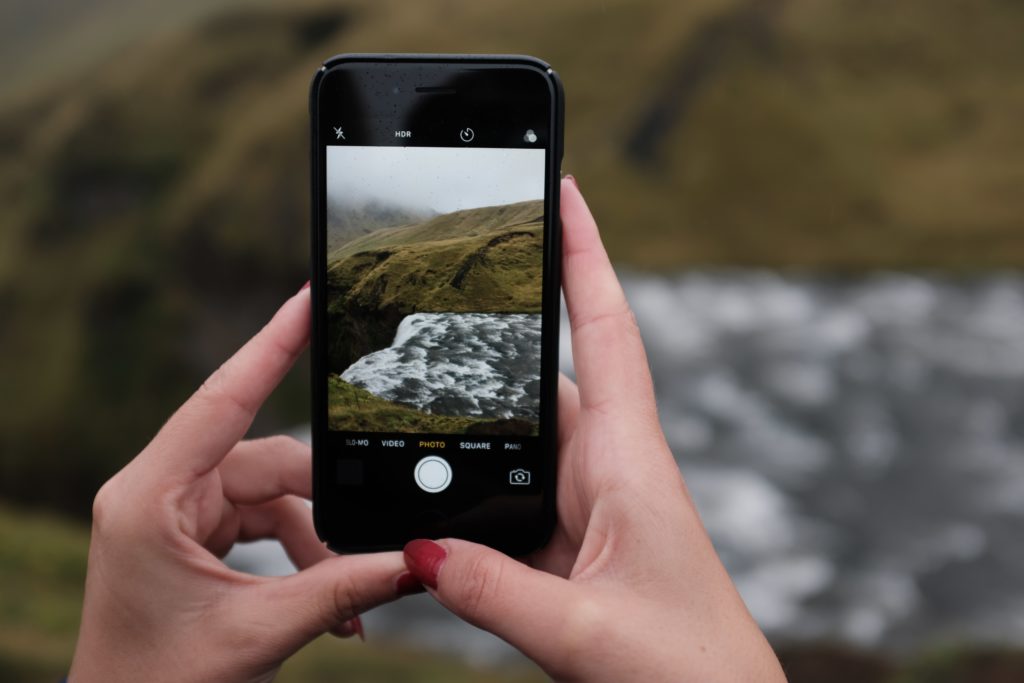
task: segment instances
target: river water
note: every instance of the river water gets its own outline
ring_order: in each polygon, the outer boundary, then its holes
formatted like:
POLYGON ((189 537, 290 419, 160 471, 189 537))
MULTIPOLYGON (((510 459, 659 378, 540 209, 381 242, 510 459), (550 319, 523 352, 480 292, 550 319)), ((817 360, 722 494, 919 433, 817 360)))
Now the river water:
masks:
MULTIPOLYGON (((1024 277, 1012 273, 960 279, 889 274, 847 279, 788 277, 759 272, 723 272, 664 276, 627 274, 622 278, 647 345, 663 427, 714 542, 754 616, 777 639, 833 639, 868 647, 904 649, 955 639, 1024 643, 1024 419, 1024 277)), ((451 618, 423 595, 370 612, 365 623, 374 637, 459 652, 472 661, 515 656, 503 643, 451 618)), ((234 564, 271 574, 290 570, 274 544, 262 543, 236 549, 229 558, 234 564)), ((561 364, 572 375, 569 333, 563 317, 561 364)))

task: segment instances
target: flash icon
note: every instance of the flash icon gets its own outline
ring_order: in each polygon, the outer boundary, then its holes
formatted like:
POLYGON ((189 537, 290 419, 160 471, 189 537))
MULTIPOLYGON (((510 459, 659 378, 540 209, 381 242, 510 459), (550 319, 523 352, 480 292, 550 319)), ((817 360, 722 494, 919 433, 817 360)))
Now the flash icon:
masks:
POLYGON ((336 140, 345 140, 344 132, 342 127, 334 127, 334 131, 336 135, 336 140))

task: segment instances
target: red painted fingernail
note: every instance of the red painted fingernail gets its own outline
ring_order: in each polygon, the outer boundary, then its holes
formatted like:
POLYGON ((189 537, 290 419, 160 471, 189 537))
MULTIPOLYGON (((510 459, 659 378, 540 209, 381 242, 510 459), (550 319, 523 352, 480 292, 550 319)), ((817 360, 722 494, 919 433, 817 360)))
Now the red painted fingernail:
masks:
POLYGON ((564 178, 572 182, 572 183, 577 190, 579 190, 579 185, 577 179, 571 174, 565 174, 564 178))
POLYGON ((425 589, 422 583, 410 572, 403 572, 396 580, 396 593, 401 596, 422 593, 425 589))
POLYGON ((311 282, 307 280, 305 284, 300 288, 300 292, 310 288, 311 284, 311 282))
POLYGON ((359 637, 361 641, 365 642, 365 635, 362 623, 360 617, 357 615, 350 620, 350 622, 352 629, 359 637))
POLYGON ((423 584, 431 588, 437 588, 437 580, 438 574, 446 559, 447 553, 443 547, 433 541, 420 539, 409 542, 404 548, 404 556, 406 564, 412 575, 423 584))

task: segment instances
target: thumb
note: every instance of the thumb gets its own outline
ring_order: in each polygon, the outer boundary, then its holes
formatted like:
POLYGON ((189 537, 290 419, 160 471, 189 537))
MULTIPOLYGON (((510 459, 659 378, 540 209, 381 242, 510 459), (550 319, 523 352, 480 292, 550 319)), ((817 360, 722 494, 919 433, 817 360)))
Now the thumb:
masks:
POLYGON ((287 657, 315 638, 374 607, 397 598, 399 593, 398 577, 407 572, 400 553, 384 553, 346 556, 327 559, 297 573, 254 586, 255 594, 246 592, 244 609, 250 614, 250 621, 241 623, 258 624, 264 629, 265 641, 274 643, 281 658, 287 657))
POLYGON ((582 605, 578 587, 561 578, 529 567, 491 548, 461 540, 447 539, 438 542, 417 539, 404 546, 405 565, 440 603, 461 618, 500 637, 546 668, 546 664, 557 662, 573 639, 582 605))

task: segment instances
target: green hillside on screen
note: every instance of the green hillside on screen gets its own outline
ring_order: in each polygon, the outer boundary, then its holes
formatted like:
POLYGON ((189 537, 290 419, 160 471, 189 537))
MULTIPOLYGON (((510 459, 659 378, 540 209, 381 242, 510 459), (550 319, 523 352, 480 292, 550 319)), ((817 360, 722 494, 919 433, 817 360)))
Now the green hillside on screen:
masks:
POLYGON ((381 229, 342 246, 330 255, 327 268, 328 334, 328 370, 339 373, 366 354, 389 345, 402 318, 413 312, 540 313, 542 297, 543 203, 539 200, 507 205, 469 209, 438 216, 418 225, 381 229))

